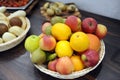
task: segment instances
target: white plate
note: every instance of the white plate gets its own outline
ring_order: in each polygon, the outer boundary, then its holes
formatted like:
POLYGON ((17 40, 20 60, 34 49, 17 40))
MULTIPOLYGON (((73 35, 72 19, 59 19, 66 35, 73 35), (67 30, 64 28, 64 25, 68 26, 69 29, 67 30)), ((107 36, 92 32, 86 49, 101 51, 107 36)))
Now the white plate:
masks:
POLYGON ((19 43, 23 41, 23 40, 26 36, 26 35, 29 30, 31 25, 30 26, 30 22, 28 18, 26 18, 27 24, 27 26, 25 30, 21 35, 14 39, 10 41, 0 44, 0 52, 5 51, 14 47, 19 44, 19 43))
POLYGON ((102 61, 104 57, 105 53, 105 45, 102 39, 101 42, 101 48, 99 53, 100 59, 96 66, 87 68, 80 71, 73 72, 72 74, 66 75, 62 75, 57 72, 52 71, 47 69, 47 66, 45 65, 38 65, 34 64, 34 66, 42 72, 47 74, 56 78, 63 79, 72 79, 77 78, 83 76, 96 68, 102 61))
POLYGON ((29 0, 29 1, 25 6, 17 7, 7 7, 8 11, 9 9, 12 10, 12 9, 15 10, 22 9, 23 10, 27 8, 33 1, 34 0, 29 0))

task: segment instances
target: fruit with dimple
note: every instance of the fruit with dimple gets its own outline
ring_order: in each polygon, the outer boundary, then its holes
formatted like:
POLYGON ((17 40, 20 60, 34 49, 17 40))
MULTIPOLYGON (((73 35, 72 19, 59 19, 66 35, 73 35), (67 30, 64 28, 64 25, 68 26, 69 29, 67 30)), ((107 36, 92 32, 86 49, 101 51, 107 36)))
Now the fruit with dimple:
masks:
POLYGON ((56 60, 50 61, 48 63, 48 69, 54 71, 56 71, 56 64, 58 60, 59 59, 54 59, 56 60))
POLYGON ((70 27, 73 32, 80 31, 81 31, 81 22, 80 18, 79 18, 75 16, 71 15, 72 16, 68 16, 65 22, 65 24, 66 24, 70 27))
POLYGON ((69 42, 67 41, 61 41, 57 42, 56 46, 55 51, 58 56, 58 57, 62 57, 66 56, 71 57, 73 53, 73 51, 71 47, 69 42))
POLYGON ((84 69, 84 65, 80 57, 81 56, 73 55, 71 58, 71 60, 74 66, 74 71, 78 71, 84 69))
POLYGON ((51 30, 52 34, 55 38, 57 40, 68 40, 71 34, 72 33, 70 28, 65 24, 61 23, 57 23, 53 25, 51 30))
POLYGON ((103 39, 107 34, 107 27, 106 26, 102 24, 98 24, 97 27, 95 34, 97 35, 99 39, 103 39))
POLYGON ((46 60, 46 53, 42 50, 39 48, 35 50, 31 53, 31 61, 36 64, 41 64, 45 62, 46 60))
POLYGON ((68 74, 72 73, 74 69, 74 66, 71 60, 68 56, 63 57, 59 58, 56 64, 56 71, 60 73, 61 74, 67 75, 68 74))
POLYGON ((99 39, 96 35, 92 34, 87 34, 88 37, 90 42, 89 49, 93 49, 94 50, 99 51, 101 44, 99 39))
POLYGON ((40 40, 39 36, 35 35, 30 35, 30 37, 29 35, 25 41, 24 45, 26 50, 30 52, 32 52, 38 48, 39 46, 39 40, 40 40))
POLYGON ((97 51, 90 49, 86 51, 81 55, 81 58, 85 66, 89 67, 93 67, 94 66, 98 63, 99 59, 99 53, 97 51))
POLYGON ((44 35, 41 39, 40 37, 39 45, 41 49, 46 51, 50 51, 54 49, 56 45, 56 41, 54 37, 50 35, 44 35))
POLYGON ((89 39, 87 35, 88 34, 86 34, 83 32, 76 32, 72 34, 70 38, 70 45, 72 48, 74 50, 78 52, 82 52, 88 49, 89 45, 90 41, 89 43, 89 39))
POLYGON ((86 18, 82 21, 82 30, 87 33, 94 33, 96 30, 97 26, 97 22, 94 18, 90 17, 86 18))

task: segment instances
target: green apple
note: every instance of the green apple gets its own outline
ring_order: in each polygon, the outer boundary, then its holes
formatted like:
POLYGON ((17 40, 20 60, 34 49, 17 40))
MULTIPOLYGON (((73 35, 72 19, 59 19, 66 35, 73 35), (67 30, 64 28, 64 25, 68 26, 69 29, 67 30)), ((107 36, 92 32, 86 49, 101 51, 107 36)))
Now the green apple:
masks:
POLYGON ((39 36, 35 35, 31 35, 27 37, 24 44, 26 50, 30 52, 32 52, 36 50, 39 46, 39 40, 40 40, 39 36))
POLYGON ((32 51, 31 57, 31 61, 35 64, 41 64, 45 62, 46 60, 46 53, 42 50, 39 48, 37 49, 33 52, 32 51))

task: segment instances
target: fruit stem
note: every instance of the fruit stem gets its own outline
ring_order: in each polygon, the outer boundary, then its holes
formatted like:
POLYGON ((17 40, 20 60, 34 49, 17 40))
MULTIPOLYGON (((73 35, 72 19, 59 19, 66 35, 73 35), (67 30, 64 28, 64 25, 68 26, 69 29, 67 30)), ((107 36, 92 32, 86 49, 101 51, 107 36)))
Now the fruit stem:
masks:
POLYGON ((81 57, 82 60, 85 61, 87 60, 86 56, 83 54, 81 57))

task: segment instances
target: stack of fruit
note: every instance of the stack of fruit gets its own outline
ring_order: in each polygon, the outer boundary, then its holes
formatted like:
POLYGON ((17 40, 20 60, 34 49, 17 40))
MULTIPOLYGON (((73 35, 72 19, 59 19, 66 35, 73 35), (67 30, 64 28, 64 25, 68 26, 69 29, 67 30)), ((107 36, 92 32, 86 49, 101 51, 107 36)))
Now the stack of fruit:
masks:
POLYGON ((26 16, 26 12, 21 10, 16 11, 13 13, 9 13, 9 15, 7 15, 5 14, 6 10, 6 7, 0 7, 0 44, 8 42, 16 38, 22 34, 26 29, 27 25, 26 16))
POLYGON ((107 27, 106 26, 102 24, 98 24, 96 20, 94 18, 90 17, 86 18, 83 20, 75 16, 71 15, 72 16, 68 16, 66 19, 57 16, 52 18, 50 22, 45 22, 42 26, 42 30, 41 28, 42 33, 39 36, 35 35, 30 35, 25 41, 25 48, 30 52, 31 56, 31 61, 35 64, 39 65, 43 64, 47 65, 47 69, 57 72, 63 75, 67 75, 72 73, 73 72, 79 71, 89 67, 94 67, 98 62, 100 58, 99 55, 99 53, 101 45, 101 39, 103 39, 106 35, 107 31, 107 27))
POLYGON ((70 15, 74 15, 78 17, 81 17, 80 11, 79 10, 75 4, 73 3, 63 4, 65 3, 59 2, 47 2, 41 7, 40 8, 40 13, 45 17, 46 17, 47 20, 49 20, 54 16, 60 16, 65 17, 70 15))

